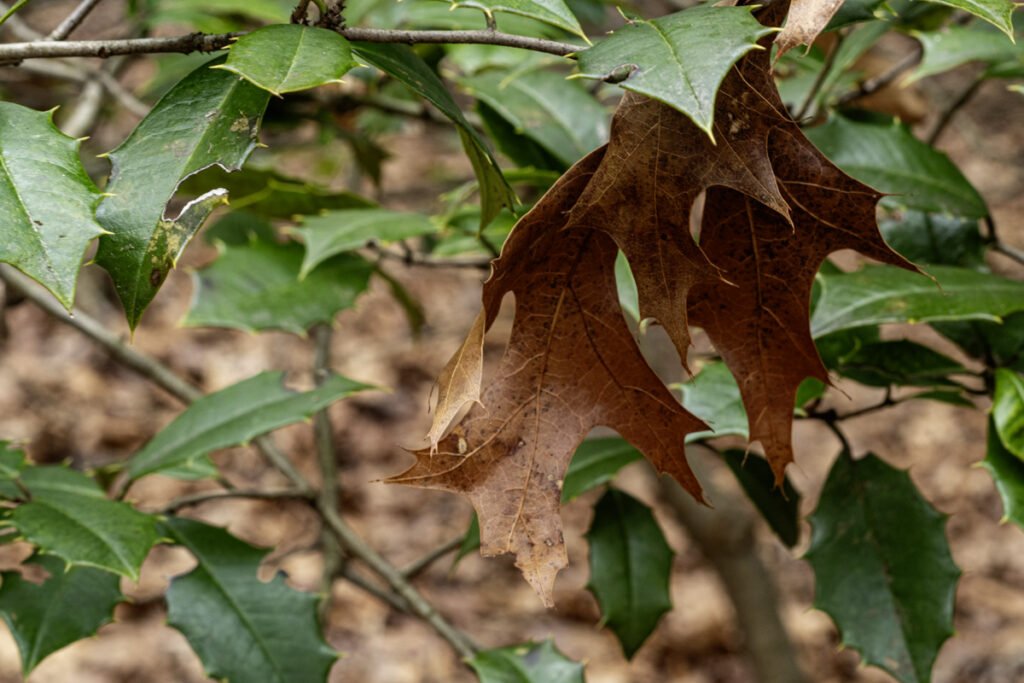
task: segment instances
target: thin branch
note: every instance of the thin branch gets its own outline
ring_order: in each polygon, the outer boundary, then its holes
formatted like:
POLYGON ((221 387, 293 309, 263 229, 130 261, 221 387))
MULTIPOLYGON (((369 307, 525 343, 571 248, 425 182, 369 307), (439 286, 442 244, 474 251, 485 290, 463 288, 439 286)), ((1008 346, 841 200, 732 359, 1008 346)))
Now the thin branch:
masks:
POLYGON ((62 41, 76 28, 95 7, 102 0, 83 0, 46 38, 46 40, 53 41, 62 41))
MULTIPOLYGON (((333 432, 328 407, 316 412, 313 417, 314 437, 321 483, 318 495, 318 504, 322 507, 337 510, 339 505, 338 479, 336 453, 333 441, 333 432)), ((330 588, 334 577, 338 572, 343 560, 337 540, 325 527, 322 532, 323 564, 321 583, 321 592, 325 595, 320 604, 321 615, 325 615, 330 606, 330 588)), ((316 386, 321 386, 329 379, 331 364, 330 351, 332 339, 332 326, 321 324, 312 329, 315 347, 313 375, 316 386)))
POLYGON ((293 499, 309 499, 309 493, 296 489, 274 490, 244 489, 236 489, 228 491, 208 491, 185 495, 171 501, 159 510, 155 514, 173 514, 182 508, 196 505, 210 501, 218 500, 244 498, 270 500, 293 499))
MULTIPOLYGON (((178 53, 209 52, 222 49, 247 33, 205 34, 199 33, 167 38, 145 38, 62 42, 44 41, 0 44, 0 61, 17 61, 34 58, 78 57, 95 57, 104 58, 122 54, 178 53)), ((337 32, 351 41, 379 43, 428 44, 481 44, 513 47, 561 56, 568 56, 585 48, 573 44, 488 30, 467 30, 457 31, 435 30, 397 30, 345 27, 337 32)))
POLYGON ((450 540, 411 563, 402 570, 402 574, 407 579, 411 579, 417 576, 428 567, 436 561, 460 547, 464 539, 463 534, 450 540))
POLYGON ((119 337, 108 330, 94 318, 77 309, 70 314, 47 292, 30 278, 4 263, 0 268, 0 277, 15 291, 21 294, 54 318, 78 330, 102 346, 120 362, 151 380, 184 403, 190 403, 203 396, 201 391, 181 378, 160 362, 131 348, 119 337))
POLYGON ((887 72, 866 80, 856 89, 850 91, 839 97, 836 104, 842 106, 860 98, 871 94, 881 89, 918 64, 922 59, 923 51, 918 43, 916 49, 894 65, 887 72))
POLYGON ((991 216, 987 216, 982 220, 986 230, 985 239, 993 251, 1000 253, 1024 265, 1024 251, 1018 249, 1012 246, 1002 243, 998 235, 994 220, 991 216))
POLYGON ((290 17, 290 22, 294 24, 307 24, 307 16, 310 0, 299 0, 299 1, 292 13, 290 17))
POLYGON ((980 74, 973 79, 970 85, 961 92, 942 112, 934 127, 927 138, 927 144, 934 146, 951 121, 956 112, 966 104, 977 92, 984 81, 983 74, 980 74))
POLYGON ((347 580, 368 593, 378 598, 400 612, 408 614, 414 614, 408 603, 400 596, 382 587, 376 585, 365 578, 350 567, 345 567, 339 572, 339 576, 347 580))
POLYGON ((808 113, 828 76, 832 69, 844 38, 843 34, 839 32, 830 49, 819 72, 807 93, 804 100, 794 115, 794 120, 801 121, 808 113))
POLYGON ((452 258, 435 257, 430 255, 410 250, 401 252, 387 249, 375 243, 370 243, 365 247, 381 258, 401 262, 408 266, 415 266, 443 268, 465 268, 488 269, 494 257, 474 257, 452 258))
POLYGON ((408 603, 409 611, 425 621, 454 648, 461 657, 469 659, 474 656, 478 648, 467 635, 453 627, 416 589, 403 575, 401 571, 395 567, 382 557, 349 527, 334 510, 316 506, 321 516, 330 529, 335 533, 341 545, 346 551, 360 559, 385 581, 403 599, 408 603))
MULTIPOLYGON (((71 316, 47 293, 27 277, 6 265, 0 264, 0 278, 53 317, 74 327, 105 348, 118 360, 153 381, 184 402, 190 403, 203 396, 202 392, 180 378, 158 361, 127 346, 118 338, 93 319, 81 313, 71 316)), ((397 594, 409 604, 409 611, 427 622, 464 658, 472 658, 477 649, 474 643, 464 634, 449 623, 417 590, 403 575, 401 571, 381 556, 351 529, 341 518, 336 509, 323 506, 317 497, 308 501, 318 512, 326 525, 334 533, 343 549, 361 560, 390 585, 397 594)), ((274 444, 268 435, 254 439, 254 443, 274 466, 289 479, 303 496, 315 490, 306 479, 274 444)))

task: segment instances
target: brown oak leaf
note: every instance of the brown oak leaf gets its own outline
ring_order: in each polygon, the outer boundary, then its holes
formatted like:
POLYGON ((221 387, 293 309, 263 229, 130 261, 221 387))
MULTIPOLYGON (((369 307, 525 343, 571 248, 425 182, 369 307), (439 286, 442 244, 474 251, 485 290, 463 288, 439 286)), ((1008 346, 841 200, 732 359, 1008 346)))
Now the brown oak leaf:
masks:
POLYGON ((479 514, 482 554, 515 553, 518 566, 549 607, 556 573, 567 564, 559 514, 562 483, 573 451, 595 425, 612 427, 645 454, 660 471, 669 473, 700 500, 700 488, 684 457, 684 435, 706 428, 700 420, 686 412, 644 361, 627 326, 618 301, 613 269, 617 250, 610 237, 596 230, 562 230, 568 211, 593 174, 604 152, 599 149, 573 167, 518 224, 508 239, 484 289, 484 309, 490 326, 506 293, 514 292, 516 309, 512 333, 497 374, 476 404, 436 449, 418 450, 414 466, 388 481, 459 492, 468 496, 479 514))
MULTIPOLYGON (((791 438, 794 400, 798 386, 807 376, 829 382, 809 330, 809 301, 814 278, 826 255, 847 247, 879 261, 912 270, 918 269, 886 245, 876 223, 876 203, 884 195, 848 176, 821 154, 789 118, 772 129, 768 139, 767 155, 790 210, 788 220, 760 202, 728 188, 716 187, 707 192, 700 236, 700 246, 731 284, 708 282, 693 288, 688 308, 693 324, 704 328, 738 382, 750 424, 750 442, 760 441, 780 484, 787 464, 793 460, 791 438)), ((786 111, 773 85, 766 51, 747 55, 736 68, 777 112, 786 111)))
POLYGON ((776 37, 775 42, 777 46, 776 61, 787 52, 801 44, 809 46, 826 27, 843 3, 843 0, 792 0, 785 25, 776 37))

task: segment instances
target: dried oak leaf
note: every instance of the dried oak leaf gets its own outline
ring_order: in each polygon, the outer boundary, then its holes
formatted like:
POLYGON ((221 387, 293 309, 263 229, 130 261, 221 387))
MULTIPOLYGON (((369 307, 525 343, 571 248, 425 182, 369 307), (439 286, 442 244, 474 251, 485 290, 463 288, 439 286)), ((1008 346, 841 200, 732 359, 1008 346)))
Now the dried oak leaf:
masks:
POLYGON ((700 488, 684 457, 684 436, 705 428, 700 420, 686 412, 644 361, 622 315, 614 279, 615 243, 599 230, 563 229, 569 210, 592 176, 604 153, 601 148, 570 169, 512 231, 485 287, 483 297, 487 328, 493 322, 504 294, 514 292, 516 309, 511 336, 497 374, 474 407, 436 448, 417 451, 415 465, 388 481, 458 492, 469 496, 479 516, 482 554, 515 553, 517 566, 549 607, 556 573, 567 564, 559 513, 563 477, 575 448, 595 425, 611 426, 644 453, 660 471, 669 473, 699 500, 700 488))
MULTIPOLYGON (((880 234, 876 220, 876 204, 883 194, 847 176, 814 147, 791 120, 774 124, 768 136, 767 156, 789 208, 789 219, 748 196, 724 187, 710 188, 706 196, 699 243, 709 259, 734 286, 720 282, 702 283, 691 291, 688 308, 693 324, 704 328, 738 382, 750 424, 750 442, 761 441, 777 479, 780 483, 787 464, 793 460, 791 437, 793 417, 792 408, 798 386, 807 376, 829 382, 809 330, 809 301, 814 278, 826 255, 848 247, 879 261, 916 271, 916 267, 890 248, 880 234)), ((786 112, 773 83, 767 52, 749 53, 736 67, 743 78, 778 113, 786 112)))
POLYGON ((573 209, 567 226, 571 229, 599 229, 610 235, 626 256, 637 284, 641 317, 655 319, 666 329, 685 367, 690 340, 685 303, 689 289, 699 282, 720 282, 720 274, 690 236, 689 225, 691 209, 698 196, 710 186, 729 186, 762 202, 785 217, 790 209, 781 195, 766 152, 769 130, 785 122, 785 117, 748 84, 740 70, 733 68, 723 81, 716 100, 713 128, 717 145, 684 114, 660 102, 630 92, 624 96, 613 118, 609 142, 603 161, 573 209))
POLYGON ((801 44, 810 45, 825 28, 843 3, 843 0, 792 0, 785 25, 782 30, 774 39, 777 46, 776 61, 787 52, 801 44))

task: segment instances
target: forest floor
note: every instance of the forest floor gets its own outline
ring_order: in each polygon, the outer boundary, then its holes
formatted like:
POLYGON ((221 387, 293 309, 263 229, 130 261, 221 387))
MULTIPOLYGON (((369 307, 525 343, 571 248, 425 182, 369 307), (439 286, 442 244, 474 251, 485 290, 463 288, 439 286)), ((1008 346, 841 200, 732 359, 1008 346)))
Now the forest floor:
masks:
MULTIPOLYGON (((390 271, 422 302, 428 324, 415 339, 401 309, 380 281, 339 319, 332 344, 335 371, 391 389, 361 395, 331 407, 339 458, 342 512, 370 543, 399 567, 464 533, 472 511, 467 501, 454 495, 379 483, 412 462, 403 447, 419 447, 430 421, 426 408, 432 381, 477 315, 481 272, 391 266, 390 271)), ((566 505, 562 513, 571 566, 557 578, 554 609, 546 610, 508 558, 484 559, 472 553, 453 570, 447 555, 416 579, 416 585, 452 622, 487 648, 553 636, 559 650, 586 663, 589 683, 743 683, 754 681, 730 602, 713 569, 660 501, 642 462, 623 470, 616 484, 652 505, 676 554, 672 593, 675 607, 631 661, 626 661, 612 632, 598 627, 599 611, 589 591, 585 533, 597 491, 566 505)), ((985 456, 985 414, 981 411, 915 401, 848 423, 854 453, 872 452, 909 473, 928 501, 950 517, 947 528, 956 562, 964 571, 957 593, 955 633, 939 653, 934 680, 940 683, 1007 683, 1024 677, 1024 531, 999 521, 1003 512, 989 474, 975 465, 985 456)), ((73 330, 24 302, 3 311, 7 334, 0 344, 0 438, 19 440, 36 463, 69 462, 82 468, 127 458, 182 409, 178 401, 125 368, 73 330)), ((144 565, 141 581, 122 586, 133 602, 119 606, 114 624, 46 659, 29 679, 33 683, 192 682, 206 680, 183 635, 165 625, 166 611, 161 595, 170 577, 191 568, 185 551, 158 546, 144 565)), ((268 369, 284 369, 297 387, 311 383, 312 342, 287 334, 179 328, 193 289, 187 271, 212 260, 215 251, 197 238, 144 319, 132 342, 209 392, 268 369)), ((329 642, 346 655, 332 669, 333 683, 455 683, 476 680, 441 638, 422 622, 397 612, 349 583, 334 585, 325 633, 329 642)), ((957 117, 939 143, 987 199, 1005 242, 1024 248, 1024 127, 1006 125, 1022 119, 1020 96, 989 82, 957 117)), ((829 617, 813 608, 814 576, 801 556, 809 544, 810 528, 805 522, 800 545, 789 551, 762 525, 753 551, 768 565, 780 596, 782 617, 811 681, 821 683, 889 681, 887 674, 860 666, 857 653, 839 649, 840 639, 829 617)), ((189 509, 188 514, 226 528, 253 544, 274 549, 265 565, 266 578, 281 569, 296 588, 316 591, 320 575, 317 519, 299 502, 217 501, 189 509)), ((415 122, 387 144, 396 155, 385 163, 382 204, 396 208, 437 209, 437 196, 468 171, 454 137, 426 122, 415 122)), ((797 424, 796 463, 789 471, 807 514, 811 511, 838 447, 830 433, 814 423, 797 424)), ((252 449, 238 447, 212 456, 233 483, 245 487, 285 485, 252 449)), ((91 267, 82 272, 78 302, 83 310, 123 333, 124 320, 101 270, 91 267)), ((149 511, 184 493, 209 488, 210 483, 189 483, 153 476, 132 487, 129 497, 149 511)), ((279 431, 276 441, 315 480, 315 458, 310 425, 301 424, 279 431)), ((20 681, 17 649, 9 633, 0 626, 0 683, 20 681)), ((914 95, 929 103, 948 96, 972 75, 969 69, 955 71, 914 95)), ((847 411, 878 400, 878 393, 842 383, 831 402, 847 411)), ((510 322, 510 301, 485 345, 490 368, 500 357, 510 322)), ((903 326, 887 330, 889 337, 910 336, 951 349, 925 330, 903 326)), ((990 263, 995 271, 1024 278, 1023 270, 994 255, 990 263)), ((2 558, 8 567, 28 551, 18 544, 5 549, 2 558)))

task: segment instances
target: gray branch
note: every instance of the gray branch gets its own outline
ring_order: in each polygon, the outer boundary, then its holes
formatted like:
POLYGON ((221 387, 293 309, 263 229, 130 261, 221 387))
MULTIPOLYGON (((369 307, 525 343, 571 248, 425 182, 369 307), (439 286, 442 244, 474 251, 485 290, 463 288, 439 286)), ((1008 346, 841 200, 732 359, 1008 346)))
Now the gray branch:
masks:
MULTIPOLYGON (((40 41, 0 44, 0 62, 15 62, 25 59, 75 57, 94 57, 105 58, 117 55, 132 54, 210 52, 222 49, 244 33, 212 34, 195 33, 171 38, 145 38, 83 41, 40 41)), ((567 56, 585 48, 576 45, 544 39, 533 38, 489 30, 448 31, 444 30, 394 30, 348 27, 337 31, 349 40, 363 42, 417 44, 427 43, 444 44, 483 44, 513 47, 562 56, 567 56)))

